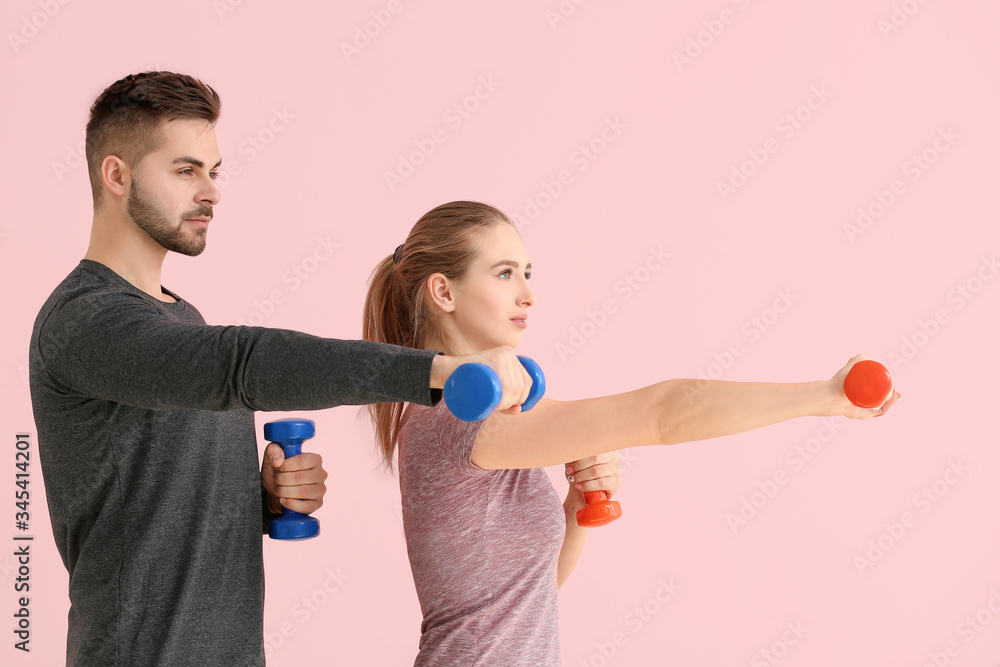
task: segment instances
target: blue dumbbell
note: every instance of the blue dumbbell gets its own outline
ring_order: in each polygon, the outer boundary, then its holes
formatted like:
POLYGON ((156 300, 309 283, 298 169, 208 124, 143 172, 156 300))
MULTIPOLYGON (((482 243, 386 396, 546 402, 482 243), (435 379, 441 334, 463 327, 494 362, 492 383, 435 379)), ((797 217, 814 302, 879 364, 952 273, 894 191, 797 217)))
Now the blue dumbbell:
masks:
MULTIPOLYGON (((502 392, 501 384, 495 372, 487 365, 480 363, 466 363, 458 367, 447 379, 444 386, 444 400, 452 414, 465 421, 478 421, 484 419, 492 413, 500 403, 502 392)), ((531 378, 533 383, 526 400, 521 407, 522 411, 528 411, 541 399, 545 391, 545 377, 539 365, 527 356, 517 356, 531 378)))
MULTIPOLYGON (((264 427, 264 436, 267 441, 279 443, 286 459, 299 455, 304 440, 315 437, 315 423, 311 420, 305 419, 289 418, 266 423, 264 427)), ((270 521, 268 531, 271 539, 292 540, 308 539, 318 535, 320 531, 319 522, 316 518, 296 512, 284 507, 281 516, 270 521)))

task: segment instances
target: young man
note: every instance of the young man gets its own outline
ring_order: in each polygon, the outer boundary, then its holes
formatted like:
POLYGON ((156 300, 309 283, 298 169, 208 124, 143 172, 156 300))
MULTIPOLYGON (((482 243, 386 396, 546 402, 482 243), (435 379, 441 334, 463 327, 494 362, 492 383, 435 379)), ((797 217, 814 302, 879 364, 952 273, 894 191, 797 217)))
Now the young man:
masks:
POLYGON ((433 406, 447 377, 461 362, 482 361, 495 368, 504 387, 502 409, 522 403, 531 384, 511 349, 503 348, 467 358, 358 341, 337 341, 286 330, 207 325, 193 305, 159 284, 166 253, 201 254, 220 191, 213 181, 221 162, 213 129, 221 109, 218 93, 192 77, 162 71, 127 76, 106 89, 93 105, 87 127, 86 150, 94 201, 92 236, 85 258, 53 292, 37 316, 30 345, 30 386, 49 511, 56 543, 71 578, 67 665, 96 666, 201 664, 240 667, 263 664, 263 593, 262 522, 283 506, 308 514, 322 504, 325 475, 318 455, 308 453, 284 462, 277 445, 269 445, 259 473, 253 410, 310 410, 340 405, 403 401, 433 406))

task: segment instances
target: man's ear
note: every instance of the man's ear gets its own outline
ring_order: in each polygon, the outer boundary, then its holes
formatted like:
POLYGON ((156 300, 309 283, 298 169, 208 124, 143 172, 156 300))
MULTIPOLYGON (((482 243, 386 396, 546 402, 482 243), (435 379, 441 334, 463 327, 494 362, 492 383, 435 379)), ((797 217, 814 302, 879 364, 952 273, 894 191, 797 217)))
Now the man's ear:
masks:
POLYGON ((428 278, 425 284, 429 299, 431 305, 449 314, 455 310, 455 304, 453 290, 454 285, 451 280, 441 273, 435 273, 428 278))
POLYGON ((120 197, 125 197, 131 184, 131 170, 128 164, 116 155, 109 155, 104 158, 101 167, 101 174, 103 186, 114 195, 120 197))

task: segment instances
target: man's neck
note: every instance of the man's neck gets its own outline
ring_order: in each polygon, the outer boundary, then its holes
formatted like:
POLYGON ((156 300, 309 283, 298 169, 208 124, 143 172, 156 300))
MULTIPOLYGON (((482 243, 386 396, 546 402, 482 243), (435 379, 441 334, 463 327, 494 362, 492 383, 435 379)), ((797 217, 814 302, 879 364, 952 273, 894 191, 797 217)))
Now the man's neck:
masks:
POLYGON ((89 248, 84 258, 103 264, 137 288, 157 299, 166 302, 176 302, 173 297, 163 292, 161 287, 162 265, 167 251, 134 225, 95 213, 89 248))

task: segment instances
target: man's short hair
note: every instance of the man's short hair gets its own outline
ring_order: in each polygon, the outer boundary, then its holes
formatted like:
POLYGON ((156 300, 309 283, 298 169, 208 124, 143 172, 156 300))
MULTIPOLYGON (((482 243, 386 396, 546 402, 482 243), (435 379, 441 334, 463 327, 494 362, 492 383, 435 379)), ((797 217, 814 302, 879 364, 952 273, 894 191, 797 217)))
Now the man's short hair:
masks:
POLYGON ((156 150, 164 142, 160 123, 180 119, 203 119, 214 126, 221 112, 221 100, 215 90, 191 76, 163 71, 155 71, 129 75, 109 86, 96 100, 91 108, 86 131, 86 154, 95 210, 99 207, 103 193, 101 171, 102 162, 107 155, 116 155, 134 168, 145 155, 156 150))

